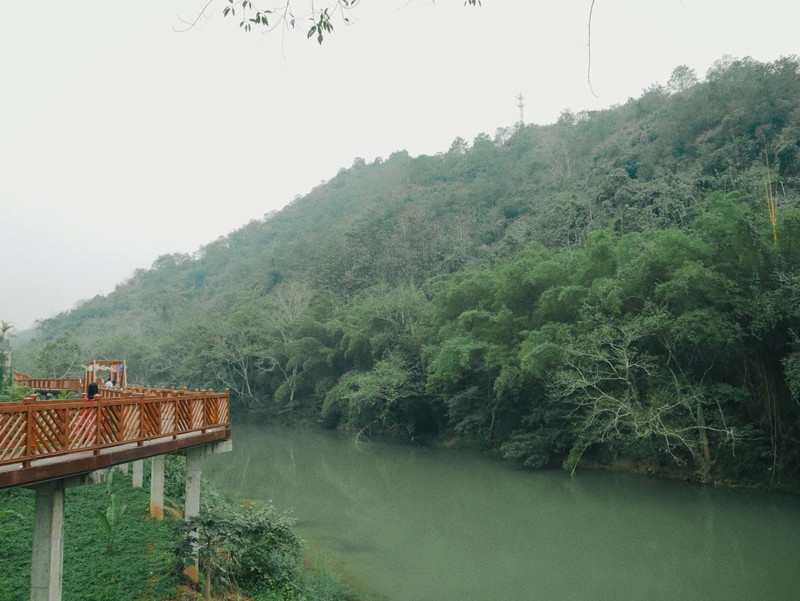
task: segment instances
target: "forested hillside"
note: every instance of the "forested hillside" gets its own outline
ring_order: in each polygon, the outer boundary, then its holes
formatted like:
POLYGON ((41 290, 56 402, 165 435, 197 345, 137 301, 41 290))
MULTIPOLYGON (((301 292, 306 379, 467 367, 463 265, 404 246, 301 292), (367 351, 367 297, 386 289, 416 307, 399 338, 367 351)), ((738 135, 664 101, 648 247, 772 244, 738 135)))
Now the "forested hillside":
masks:
POLYGON ((232 389, 241 420, 310 419, 335 427, 412 439, 456 435, 531 466, 607 464, 689 475, 701 480, 790 487, 800 474, 800 61, 787 58, 766 65, 749 59, 719 61, 699 83, 687 68, 678 68, 667 86, 655 86, 621 106, 588 114, 565 111, 556 124, 516 126, 467 141, 456 139, 445 153, 412 158, 403 150, 368 164, 362 159, 286 207, 205 246, 193 255, 162 255, 149 270, 140 270, 110 293, 39 324, 31 342, 16 350, 20 369, 57 375, 91 357, 124 358, 136 382, 232 389))

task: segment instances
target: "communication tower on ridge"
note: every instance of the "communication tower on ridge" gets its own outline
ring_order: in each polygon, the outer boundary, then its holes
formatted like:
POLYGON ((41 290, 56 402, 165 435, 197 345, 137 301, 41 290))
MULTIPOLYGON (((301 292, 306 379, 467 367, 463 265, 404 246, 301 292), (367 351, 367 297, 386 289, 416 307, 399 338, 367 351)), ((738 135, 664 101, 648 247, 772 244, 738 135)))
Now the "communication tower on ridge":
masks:
POLYGON ((516 104, 519 108, 520 112, 520 117, 518 123, 520 127, 524 126, 524 115, 523 111, 524 107, 524 98, 520 92, 517 98, 518 103, 516 104))

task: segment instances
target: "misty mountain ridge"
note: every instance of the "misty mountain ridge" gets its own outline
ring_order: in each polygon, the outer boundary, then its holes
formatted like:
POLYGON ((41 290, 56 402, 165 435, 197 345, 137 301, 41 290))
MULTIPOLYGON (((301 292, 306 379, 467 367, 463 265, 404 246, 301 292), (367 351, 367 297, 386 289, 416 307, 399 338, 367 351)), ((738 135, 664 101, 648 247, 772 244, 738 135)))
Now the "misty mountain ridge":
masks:
MULTIPOLYGON (((672 84, 683 88, 653 86, 636 99, 611 109, 573 114, 566 109, 555 125, 500 128, 492 138, 482 133, 470 143, 458 137, 444 154, 412 158, 403 150, 368 164, 362 158, 305 196, 206 245, 192 255, 178 253, 159 257, 149 270, 140 269, 108 295, 84 301, 74 309, 38 323, 37 334, 45 339, 67 327, 89 340, 110 331, 135 333, 142 328, 158 329, 170 321, 169 314, 207 306, 224 307, 233 290, 255 286, 265 291, 288 278, 308 277, 336 293, 348 295, 377 282, 421 284, 438 273, 461 269, 466 265, 489 265, 499 257, 511 256, 531 240, 552 248, 579 246, 593 229, 610 227, 621 233, 690 223, 698 201, 711 191, 751 190, 764 182, 752 180, 753 170, 776 169, 785 203, 795 204, 800 167, 797 62, 793 57, 766 64, 747 59, 733 61, 725 58, 713 66, 703 84, 690 79, 672 84), (129 322, 124 315, 151 315, 155 308, 158 325, 129 322), (370 244, 379 251, 370 257, 354 256, 370 244), (399 231, 418 240, 397 241, 399 231), (394 256, 397 243, 409 256, 394 256), (398 267, 406 259, 416 264, 398 267)), ((685 67, 675 71, 686 79, 685 67)))

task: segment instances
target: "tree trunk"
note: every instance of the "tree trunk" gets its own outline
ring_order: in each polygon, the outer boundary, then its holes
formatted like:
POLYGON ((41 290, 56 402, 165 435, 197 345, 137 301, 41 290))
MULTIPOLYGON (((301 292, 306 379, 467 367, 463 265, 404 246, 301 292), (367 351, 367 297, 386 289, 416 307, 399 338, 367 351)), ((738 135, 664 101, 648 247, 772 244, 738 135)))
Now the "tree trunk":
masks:
POLYGON ((698 430, 700 438, 702 457, 698 459, 699 472, 702 482, 707 482, 710 478, 711 462, 712 464, 710 449, 702 404, 701 400, 698 397, 696 414, 698 430))

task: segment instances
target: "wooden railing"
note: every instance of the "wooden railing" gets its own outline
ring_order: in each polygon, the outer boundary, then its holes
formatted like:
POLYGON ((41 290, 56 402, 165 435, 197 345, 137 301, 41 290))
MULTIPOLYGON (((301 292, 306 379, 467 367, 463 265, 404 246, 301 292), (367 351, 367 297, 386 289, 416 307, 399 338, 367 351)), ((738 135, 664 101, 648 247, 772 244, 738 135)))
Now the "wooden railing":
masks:
POLYGON ((83 381, 79 378, 33 378, 26 374, 21 374, 14 371, 13 378, 15 385, 22 386, 36 390, 41 390, 58 391, 62 390, 83 391, 83 381))
POLYGON ((229 392, 162 390, 158 392, 121 394, 127 392, 102 389, 103 395, 99 401, 36 401, 30 400, 14 403, 0 403, 0 466, 20 462, 23 468, 40 459, 66 455, 80 451, 93 451, 97 453, 100 449, 134 443, 141 446, 152 440, 206 431, 211 428, 230 427, 229 392), (122 395, 117 398, 106 398, 106 393, 118 393, 122 395))
MULTIPOLYGON (((196 389, 192 390, 186 389, 166 388, 147 387, 134 385, 135 386, 129 386, 121 391, 125 394, 147 395, 160 396, 180 395, 193 394, 204 394, 208 391, 196 389)), ((101 388, 100 393, 114 392, 114 389, 105 389, 101 388)))

